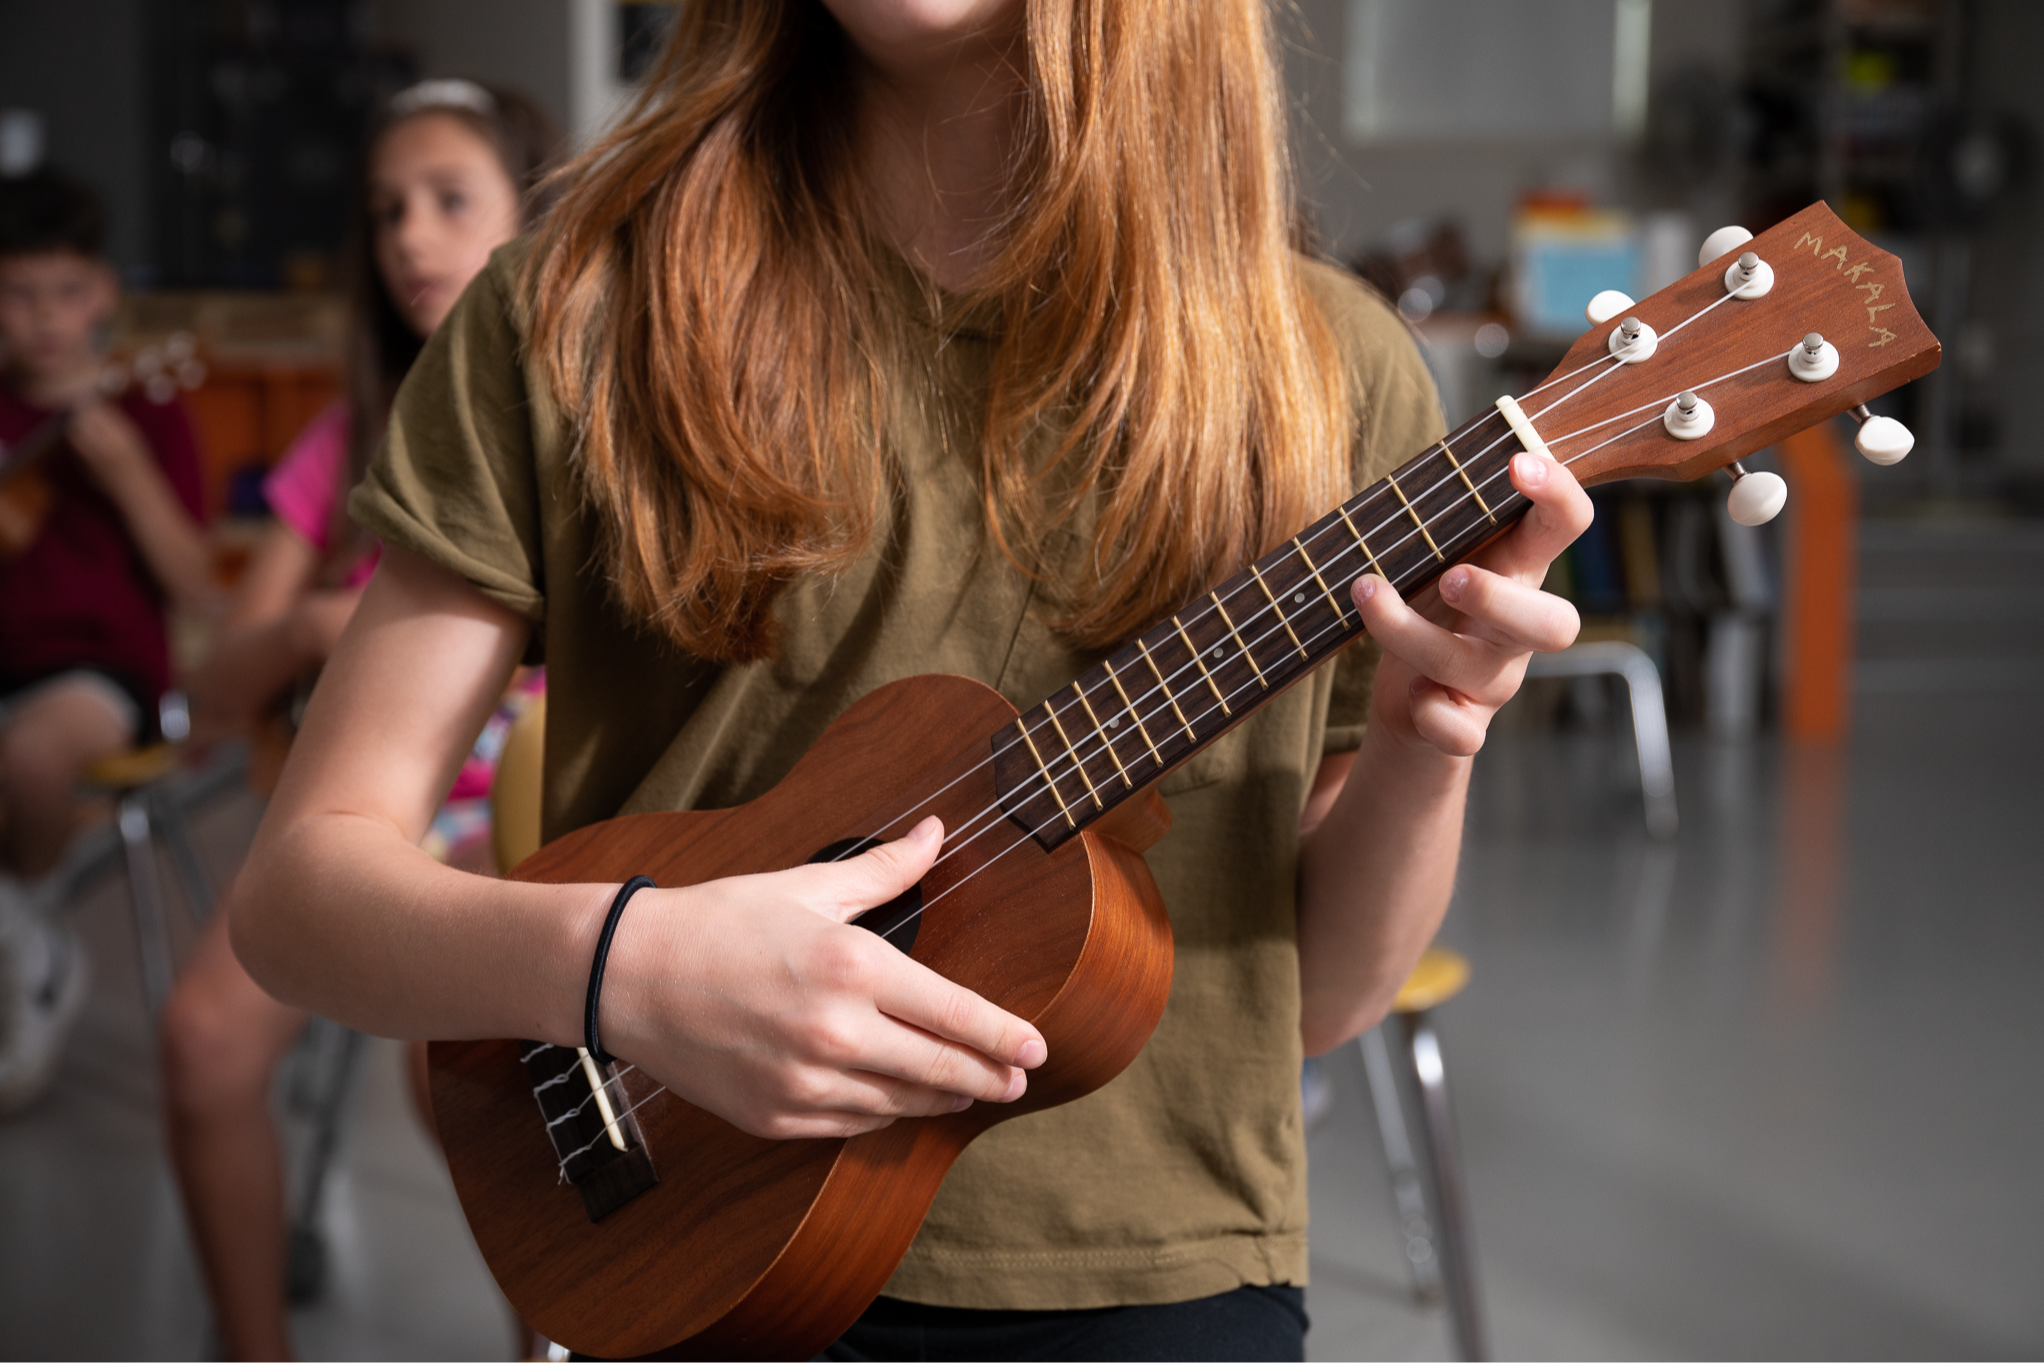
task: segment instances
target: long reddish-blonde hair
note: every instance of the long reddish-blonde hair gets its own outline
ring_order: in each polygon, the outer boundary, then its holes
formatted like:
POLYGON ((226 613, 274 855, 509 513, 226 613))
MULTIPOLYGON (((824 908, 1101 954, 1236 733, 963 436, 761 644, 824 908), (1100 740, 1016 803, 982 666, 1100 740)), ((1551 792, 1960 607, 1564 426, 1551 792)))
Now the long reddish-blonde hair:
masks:
MULTIPOLYGON (((975 279, 972 300, 1000 318, 980 449, 987 529, 1005 554, 1053 589, 1059 629, 1081 647, 1116 643, 1295 530, 1345 493, 1350 435, 1339 351, 1326 320, 1307 295, 1295 251, 1284 103, 1263 0, 1028 0, 1018 136, 992 262, 975 279), (1079 576, 1052 580, 1048 545, 1092 501, 1092 549, 1079 576)), ((602 524, 604 564, 624 608, 694 654, 718 660, 758 659, 773 650, 773 598, 796 575, 844 569, 868 544, 883 483, 880 378, 902 337, 857 168, 849 41, 818 0, 690 0, 645 93, 615 131, 561 173, 562 194, 529 259, 534 359, 575 430, 577 475, 602 524)))

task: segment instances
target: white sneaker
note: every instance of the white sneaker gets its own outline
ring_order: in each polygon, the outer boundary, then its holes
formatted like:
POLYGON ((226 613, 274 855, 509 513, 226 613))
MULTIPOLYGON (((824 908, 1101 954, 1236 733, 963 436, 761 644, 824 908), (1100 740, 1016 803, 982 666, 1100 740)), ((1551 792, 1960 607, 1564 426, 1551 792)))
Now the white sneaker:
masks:
POLYGON ((53 925, 32 911, 23 911, 18 903, 0 906, 0 1114, 26 1109, 50 1084, 62 1053, 64 1039, 81 1010, 87 991, 88 965, 80 942, 71 928, 53 925))

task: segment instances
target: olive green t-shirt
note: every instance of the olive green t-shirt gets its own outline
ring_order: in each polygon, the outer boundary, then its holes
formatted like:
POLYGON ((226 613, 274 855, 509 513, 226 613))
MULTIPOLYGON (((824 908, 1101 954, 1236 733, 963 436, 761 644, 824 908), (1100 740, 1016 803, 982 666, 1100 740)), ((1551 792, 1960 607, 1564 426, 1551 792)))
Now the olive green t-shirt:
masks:
MULTIPOLYGON (((530 621, 549 676, 543 826, 547 838, 623 812, 735 806, 771 788, 840 712, 875 687, 908 675, 945 671, 979 679, 1026 709, 1094 662, 1048 628, 1029 583, 983 535, 976 438, 995 341, 902 269, 905 351, 889 361, 882 430, 898 475, 865 557, 840 576, 794 582, 777 602, 781 644, 771 661, 723 666, 687 656, 622 615, 598 566, 596 528, 572 476, 572 434, 523 354, 522 243, 500 251, 426 347, 400 392, 384 446, 349 505, 368 530, 450 569, 530 621)), ((1172 1302, 1253 1285, 1306 1282, 1306 1162, 1300 1106, 1300 1012, 1294 901, 1299 814, 1322 756, 1360 743, 1374 658, 1358 646, 1269 704, 1161 784, 1175 827, 1147 855, 1172 921, 1177 957, 1168 1007, 1151 1041, 1124 1074, 1083 1100, 997 1125, 960 1158, 887 1293, 937 1305, 1021 1310, 1172 1302)), ((1375 479, 1444 433, 1433 384, 1397 316, 1347 275, 1313 264, 1305 276, 1344 348, 1354 411, 1352 463, 1358 486, 1375 479)))

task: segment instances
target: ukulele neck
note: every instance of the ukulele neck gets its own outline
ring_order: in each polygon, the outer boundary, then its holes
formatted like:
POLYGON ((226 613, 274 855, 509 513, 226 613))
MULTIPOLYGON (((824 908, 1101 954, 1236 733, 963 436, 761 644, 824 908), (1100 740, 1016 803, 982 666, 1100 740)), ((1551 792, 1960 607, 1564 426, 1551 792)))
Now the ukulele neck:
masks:
POLYGON ((996 783, 1006 815, 1047 849, 1056 847, 1203 749, 1365 632, 1347 588, 1360 574, 1377 572, 1409 598, 1523 516, 1530 505, 1505 476, 1509 460, 1522 449, 1503 416, 1494 410, 1464 425, 1229 579, 1117 650, 993 736, 996 783))

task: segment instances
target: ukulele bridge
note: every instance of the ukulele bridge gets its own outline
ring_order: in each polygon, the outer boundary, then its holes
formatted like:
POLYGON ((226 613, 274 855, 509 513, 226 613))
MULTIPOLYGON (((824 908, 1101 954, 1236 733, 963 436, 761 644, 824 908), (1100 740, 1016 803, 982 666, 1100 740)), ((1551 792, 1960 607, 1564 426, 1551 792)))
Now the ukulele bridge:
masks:
POLYGON ((519 1044, 562 1179, 576 1186, 591 1222, 598 1221, 652 1187, 659 1180, 614 1063, 600 1064, 577 1048, 524 1041, 519 1044))

